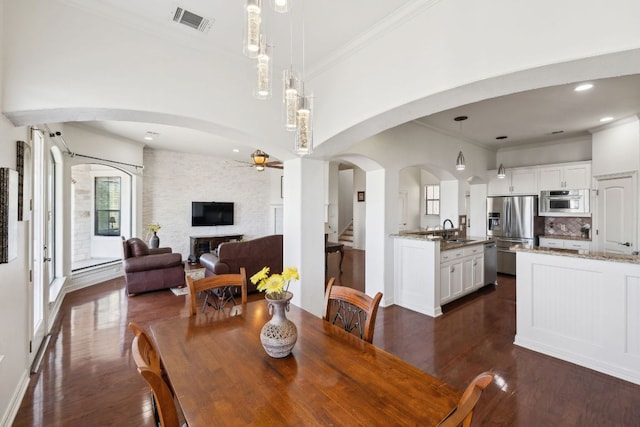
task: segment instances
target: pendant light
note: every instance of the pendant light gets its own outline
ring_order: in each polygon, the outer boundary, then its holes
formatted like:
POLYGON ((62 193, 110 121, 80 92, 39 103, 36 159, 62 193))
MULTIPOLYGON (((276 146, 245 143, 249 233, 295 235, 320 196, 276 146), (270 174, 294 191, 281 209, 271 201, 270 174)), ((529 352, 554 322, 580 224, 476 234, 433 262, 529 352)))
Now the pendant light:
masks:
POLYGON ((294 151, 299 155, 304 155, 311 154, 313 150, 313 135, 312 131, 313 109, 312 102, 313 98, 311 93, 305 92, 304 82, 305 48, 305 31, 304 6, 302 9, 302 73, 301 94, 299 98, 298 108, 296 112, 296 130, 294 147, 294 151))
POLYGON ((498 169, 497 176, 498 178, 502 179, 506 177, 506 171, 502 163, 501 163, 498 169))
MULTIPOLYGON (((465 162, 464 156, 461 149, 460 150, 456 160, 456 167, 455 165, 456 170, 461 171, 465 170, 466 165, 465 162)), ((469 118, 466 116, 459 116, 454 118, 454 122, 455 121, 459 122, 460 133, 460 137, 462 137, 462 121, 466 120, 469 118)))
POLYGON ((262 0, 246 0, 245 5, 245 27, 243 45, 243 51, 245 55, 251 58, 255 58, 258 56, 260 48, 262 25, 262 0))
POLYGON ((261 36, 261 40, 259 53, 257 57, 257 84, 254 91, 255 98, 260 99, 267 99, 271 97, 272 66, 271 55, 271 46, 267 44, 264 36, 261 36))
POLYGON ((294 131, 297 129, 296 114, 299 104, 300 84, 300 77, 293 69, 293 25, 290 19, 290 68, 283 71, 283 125, 286 131, 294 131))

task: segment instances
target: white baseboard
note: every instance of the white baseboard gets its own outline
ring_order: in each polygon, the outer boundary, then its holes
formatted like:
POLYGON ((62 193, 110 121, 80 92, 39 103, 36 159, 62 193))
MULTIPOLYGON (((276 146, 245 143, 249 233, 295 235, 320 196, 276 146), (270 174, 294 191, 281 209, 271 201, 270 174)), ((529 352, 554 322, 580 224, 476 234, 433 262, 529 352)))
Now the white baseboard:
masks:
POLYGON ((27 390, 29 383, 30 379, 29 375, 28 370, 24 370, 23 374, 5 412, 0 423, 0 427, 8 427, 12 426, 24 396, 27 390))

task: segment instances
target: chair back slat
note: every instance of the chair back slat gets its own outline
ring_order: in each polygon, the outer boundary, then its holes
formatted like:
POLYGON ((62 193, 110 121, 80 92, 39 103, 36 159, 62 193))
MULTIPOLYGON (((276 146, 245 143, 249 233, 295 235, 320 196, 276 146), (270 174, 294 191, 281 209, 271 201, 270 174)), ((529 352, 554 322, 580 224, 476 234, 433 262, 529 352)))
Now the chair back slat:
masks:
POLYGON ((346 331, 351 332, 358 327, 360 338, 370 343, 373 341, 373 335, 378 308, 382 297, 382 293, 378 292, 373 298, 358 290, 348 287, 335 285, 335 278, 331 278, 328 283, 325 293, 325 299, 323 319, 334 324, 340 324, 346 331), (332 310, 335 313, 331 319, 332 310))
POLYGON ((195 316, 197 312, 197 308, 196 301, 198 293, 215 289, 219 289, 223 290, 229 287, 241 287, 241 301, 243 305, 247 303, 247 285, 246 272, 245 268, 241 268, 239 274, 222 274, 209 276, 201 279, 195 280, 187 275, 186 277, 187 285, 189 289, 189 296, 191 303, 191 315, 195 316))

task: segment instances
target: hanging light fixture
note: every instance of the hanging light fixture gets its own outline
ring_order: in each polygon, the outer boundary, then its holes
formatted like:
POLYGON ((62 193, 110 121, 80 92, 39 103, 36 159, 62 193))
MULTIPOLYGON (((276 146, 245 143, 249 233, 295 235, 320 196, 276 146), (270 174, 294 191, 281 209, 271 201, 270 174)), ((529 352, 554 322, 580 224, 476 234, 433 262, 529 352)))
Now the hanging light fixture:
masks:
POLYGON ((262 25, 262 17, 261 13, 262 7, 262 0, 246 0, 245 5, 245 26, 243 46, 243 51, 245 55, 251 58, 255 58, 259 55, 260 48, 262 25))
POLYGON ((286 131, 295 131, 297 127, 296 118, 296 112, 298 108, 300 81, 300 77, 293 69, 293 25, 290 19, 290 68, 283 71, 283 125, 286 131))
POLYGON ((311 154, 313 150, 313 134, 312 130, 313 106, 313 97, 311 93, 305 93, 304 83, 305 47, 305 31, 304 8, 302 8, 302 71, 301 94, 299 98, 298 107, 296 114, 296 130, 294 147, 294 151, 299 155, 304 155, 311 154))
POLYGON ((288 10, 289 5, 287 0, 270 0, 271 5, 274 11, 278 12, 279 13, 286 13, 288 10))
MULTIPOLYGON (((460 171, 465 170, 466 164, 465 166, 465 161, 464 156, 461 149, 460 150, 456 160, 456 167, 455 165, 456 170, 460 171)), ((462 137, 462 121, 466 120, 469 118, 466 116, 459 116, 454 118, 455 121, 459 122, 460 126, 460 137, 462 137)))
POLYGON ((313 150, 312 116, 312 96, 305 94, 304 89, 299 101, 299 106, 296 112, 296 126, 297 126, 295 138, 295 152, 300 155, 304 155, 311 154, 313 150))
POLYGON ((501 163, 498 169, 497 176, 498 178, 502 179, 506 177, 506 171, 502 163, 501 163))
POLYGON ((256 169, 256 170, 260 171, 264 170, 269 158, 268 154, 260 150, 255 150, 251 155, 252 160, 256 169))
POLYGON ((254 96, 258 99, 267 99, 271 97, 272 66, 271 55, 271 47, 266 42, 265 38, 261 37, 260 49, 257 58, 257 85, 254 91, 254 96))

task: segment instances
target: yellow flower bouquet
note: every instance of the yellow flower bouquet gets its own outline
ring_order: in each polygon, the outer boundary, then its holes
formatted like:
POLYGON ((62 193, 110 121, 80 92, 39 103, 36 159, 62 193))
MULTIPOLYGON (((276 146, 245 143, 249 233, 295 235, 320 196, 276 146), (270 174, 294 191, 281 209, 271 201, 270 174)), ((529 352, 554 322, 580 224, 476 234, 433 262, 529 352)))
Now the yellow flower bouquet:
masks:
POLYGON ((152 223, 147 226, 147 230, 153 232, 153 233, 157 233, 161 227, 159 223, 152 223))
POLYGON ((265 267, 250 278, 250 280, 253 284, 257 284, 257 290, 265 293, 270 299, 281 299, 288 290, 289 285, 292 280, 299 280, 299 274, 296 267, 286 267, 282 273, 283 274, 273 274, 269 276, 270 267, 265 267))

